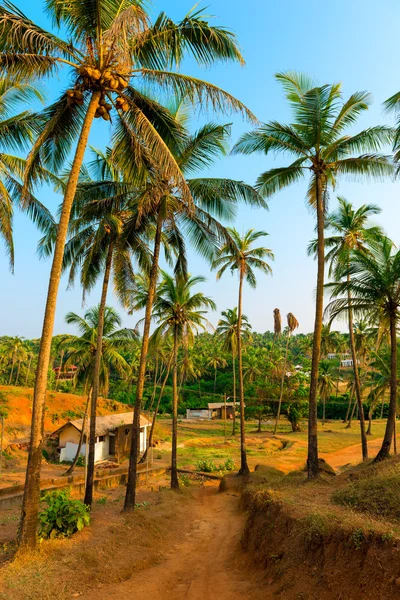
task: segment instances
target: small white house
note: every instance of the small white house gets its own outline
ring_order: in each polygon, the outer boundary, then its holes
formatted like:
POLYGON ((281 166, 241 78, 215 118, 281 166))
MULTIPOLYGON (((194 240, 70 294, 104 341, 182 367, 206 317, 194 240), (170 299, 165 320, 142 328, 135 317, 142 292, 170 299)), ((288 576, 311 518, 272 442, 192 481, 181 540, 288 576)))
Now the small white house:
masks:
MULTIPOLYGON (((130 442, 133 420, 133 412, 128 413, 114 414, 103 416, 97 416, 96 423, 95 462, 99 462, 108 459, 116 459, 117 461, 129 454, 130 442)), ((78 447, 83 425, 83 419, 73 420, 68 422, 54 432, 52 436, 58 436, 58 442, 59 458, 60 462, 66 461, 70 462, 74 460, 78 447)), ((140 421, 140 452, 144 452, 147 447, 147 429, 151 423, 141 414, 140 421)), ((82 446, 80 451, 80 455, 85 456, 86 452, 86 435, 84 435, 82 446)), ((89 423, 86 430, 89 431, 89 423)))
POLYGON ((186 419, 204 419, 208 420, 219 419, 225 419, 225 406, 226 408, 226 419, 233 419, 234 410, 239 411, 239 402, 234 403, 232 402, 220 402, 218 403, 208 403, 207 408, 192 408, 186 410, 186 419))
MULTIPOLYGON (((353 365, 353 360, 351 359, 344 359, 346 360, 341 360, 340 365, 342 367, 352 367, 353 365)), ((357 360, 357 364, 360 364, 360 362, 361 361, 357 360)))

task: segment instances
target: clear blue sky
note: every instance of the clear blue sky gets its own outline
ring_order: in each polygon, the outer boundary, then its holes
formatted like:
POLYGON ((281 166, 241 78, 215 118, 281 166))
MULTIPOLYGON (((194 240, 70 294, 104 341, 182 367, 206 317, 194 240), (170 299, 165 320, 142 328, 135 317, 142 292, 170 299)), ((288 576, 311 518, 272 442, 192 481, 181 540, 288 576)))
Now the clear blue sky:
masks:
MULTIPOLYGON (((373 95, 373 105, 357 124, 357 129, 392 121, 382 112, 382 101, 400 89, 400 77, 397 66, 400 5, 396 0, 338 0, 324 3, 314 0, 305 3, 298 0, 253 0, 244 4, 238 0, 211 0, 207 13, 216 16, 215 22, 230 28, 237 33, 247 63, 244 68, 234 65, 216 66, 208 70, 200 69, 189 60, 185 66, 185 72, 214 82, 239 98, 263 121, 272 120, 289 121, 290 117, 281 89, 273 78, 277 71, 294 70, 309 73, 322 83, 342 82, 345 97, 357 90, 369 90, 373 95)), ((237 228, 243 231, 251 227, 269 232, 267 244, 276 255, 273 278, 259 274, 257 290, 245 289, 244 309, 255 329, 262 332, 272 328, 272 309, 279 307, 283 315, 290 311, 296 315, 300 323, 300 331, 311 331, 313 324, 313 304, 315 280, 315 262, 306 256, 306 245, 313 236, 313 218, 304 201, 306 186, 306 182, 278 194, 270 200, 270 212, 240 208, 236 222, 237 228)), ((39 261, 36 255, 36 245, 39 235, 26 216, 16 213, 15 222, 16 267, 14 276, 9 273, 4 251, 0 246, 1 291, 0 296, 1 318, 0 335, 40 336, 50 262, 39 261)), ((357 205, 367 202, 377 202, 382 208, 382 214, 378 219, 395 242, 400 242, 400 183, 361 183, 342 181, 337 192, 357 205)), ((214 275, 200 258, 190 253, 190 269, 193 274, 203 274, 209 278, 203 289, 217 302, 218 312, 210 317, 215 324, 220 311, 236 304, 237 280, 228 274, 221 283, 216 283, 214 275)), ((210 173, 244 180, 252 184, 260 172, 283 160, 254 155, 250 157, 226 157, 210 173)), ((80 288, 67 291, 65 280, 60 287, 55 333, 69 331, 63 319, 67 311, 82 312, 80 288)), ((192 7, 191 0, 154 0, 152 7, 154 14, 164 9, 174 20, 181 17, 192 7)), ((42 25, 48 25, 39 0, 14 0, 22 10, 42 25)), ((103 122, 93 130, 91 143, 98 146, 108 143, 109 126, 103 122)), ((232 143, 251 126, 234 116, 232 143)), ((44 190, 39 197, 54 211, 60 199, 50 191, 44 190)), ((53 80, 44 84, 48 99, 52 100, 63 81, 53 80)), ((99 293, 97 288, 87 299, 86 307, 98 303, 99 293)), ((126 316, 123 323, 130 327, 137 319, 126 316)), ((233 119, 219 116, 219 122, 228 122, 233 119)), ((335 196, 331 197, 331 208, 335 207, 335 196)), ((118 304, 110 294, 110 303, 118 304)))

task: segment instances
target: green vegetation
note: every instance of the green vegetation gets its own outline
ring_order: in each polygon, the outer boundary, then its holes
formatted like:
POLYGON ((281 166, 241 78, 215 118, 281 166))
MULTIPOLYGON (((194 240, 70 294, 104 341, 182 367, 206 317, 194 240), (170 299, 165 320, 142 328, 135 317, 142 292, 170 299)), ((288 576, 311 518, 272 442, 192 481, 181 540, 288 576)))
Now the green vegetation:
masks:
POLYGON ((57 491, 47 492, 42 499, 44 506, 39 514, 39 529, 38 533, 40 540, 44 539, 62 537, 69 537, 76 532, 81 530, 90 523, 90 509, 79 500, 71 499, 67 490, 57 491))

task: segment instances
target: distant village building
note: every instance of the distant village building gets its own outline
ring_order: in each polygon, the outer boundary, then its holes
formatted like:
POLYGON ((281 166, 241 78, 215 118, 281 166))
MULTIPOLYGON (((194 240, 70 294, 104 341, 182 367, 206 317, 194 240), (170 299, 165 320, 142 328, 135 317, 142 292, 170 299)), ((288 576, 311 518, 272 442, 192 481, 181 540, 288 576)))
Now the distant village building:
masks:
MULTIPOLYGON (((133 412, 101 416, 97 416, 96 422, 95 462, 97 462, 108 459, 120 462, 129 455, 131 434, 133 421, 133 412)), ((83 418, 66 423, 52 434, 52 437, 58 437, 58 442, 59 460, 70 462, 74 460, 78 446, 83 424, 83 418)), ((141 414, 140 421, 140 453, 144 452, 147 447, 147 429, 151 423, 141 414)), ((86 436, 85 434, 80 454, 85 456, 86 452, 86 436)))
POLYGON ((63 370, 60 366, 54 368, 54 372, 56 376, 56 380, 59 381, 64 381, 73 380, 75 377, 77 373, 78 369, 78 367, 74 365, 69 365, 71 366, 65 367, 63 370))
MULTIPOLYGON (((208 403, 207 408, 191 408, 186 410, 186 419, 204 419, 208 420, 219 419, 225 419, 225 405, 226 407, 226 419, 233 419, 234 411, 234 402, 227 402, 226 404, 222 402, 223 403, 208 403)), ((240 404, 236 403, 236 409, 237 411, 240 404)))
POLYGON ((336 358, 337 356, 337 354, 335 353, 328 353, 327 355, 327 359, 330 360, 332 360, 336 358))
MULTIPOLYGON (((353 367, 353 360, 351 359, 344 359, 346 360, 341 360, 340 365, 342 367, 353 367)), ((357 360, 357 364, 360 364, 360 362, 361 361, 357 360)))

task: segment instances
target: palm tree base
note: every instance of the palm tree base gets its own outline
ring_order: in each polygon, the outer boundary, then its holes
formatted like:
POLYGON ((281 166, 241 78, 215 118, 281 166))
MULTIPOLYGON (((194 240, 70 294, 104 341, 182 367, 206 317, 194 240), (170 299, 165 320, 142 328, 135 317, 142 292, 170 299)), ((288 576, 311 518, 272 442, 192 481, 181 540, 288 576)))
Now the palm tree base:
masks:
POLYGON ((384 442, 380 450, 377 455, 373 461, 373 463, 375 463, 380 462, 389 458, 390 458, 390 443, 388 442, 384 442))

